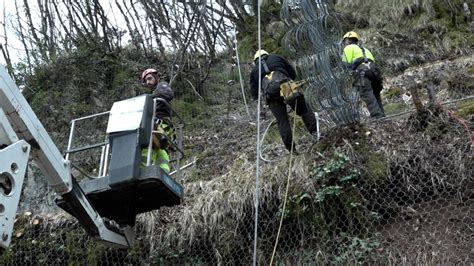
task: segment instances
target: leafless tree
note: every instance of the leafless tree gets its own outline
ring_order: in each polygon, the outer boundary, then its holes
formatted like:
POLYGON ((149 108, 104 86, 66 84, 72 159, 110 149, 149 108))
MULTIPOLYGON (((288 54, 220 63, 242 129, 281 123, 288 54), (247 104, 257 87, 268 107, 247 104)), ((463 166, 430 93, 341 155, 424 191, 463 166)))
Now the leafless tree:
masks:
POLYGON ((13 68, 11 61, 9 52, 8 47, 8 39, 6 25, 6 16, 5 7, 3 10, 3 18, 4 18, 3 22, 0 22, 2 24, 3 28, 3 36, 2 36, 4 39, 4 47, 0 42, 0 49, 5 60, 7 68, 8 71, 11 76, 14 77, 14 73, 13 68))
POLYGON ((34 66, 51 60, 63 51, 70 51, 76 47, 89 47, 93 49, 102 49, 106 53, 122 48, 121 38, 125 29, 128 33, 131 47, 143 54, 144 62, 164 62, 171 82, 184 73, 190 73, 186 79, 191 80, 198 90, 207 78, 211 67, 219 52, 234 46, 227 35, 228 31, 235 28, 245 29, 246 21, 252 18, 257 1, 243 0, 200 0, 196 1, 180 0, 108 0, 109 7, 116 10, 124 22, 121 26, 107 14, 102 0, 37 0, 33 10, 32 2, 27 0, 19 1, 15 0, 17 15, 15 30, 24 47, 28 66, 34 66))

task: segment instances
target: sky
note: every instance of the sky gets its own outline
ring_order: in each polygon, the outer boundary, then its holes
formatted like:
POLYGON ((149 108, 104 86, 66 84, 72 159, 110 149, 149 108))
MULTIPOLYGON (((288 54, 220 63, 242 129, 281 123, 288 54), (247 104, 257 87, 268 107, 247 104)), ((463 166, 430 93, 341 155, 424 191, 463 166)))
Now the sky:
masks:
MULTIPOLYGON (((7 29, 8 47, 11 59, 13 64, 20 62, 20 59, 25 56, 25 52, 21 43, 16 37, 14 32, 8 20, 16 19, 15 1, 19 0, 0 0, 0 44, 5 45, 5 40, 4 27, 5 17, 7 20, 7 29)), ((115 6, 114 1, 108 0, 100 0, 100 4, 101 3, 108 17, 117 22, 118 25, 124 25, 124 19, 120 16, 120 13, 115 6)), ((38 12, 36 1, 29 0, 28 2, 32 10, 32 14, 33 20, 36 12, 38 12)), ((0 52, 0 64, 4 65, 6 64, 4 56, 0 52)), ((19 1, 19 5, 22 6, 22 1, 19 1)))
MULTIPOLYGON (((5 16, 10 19, 15 13, 14 0, 0 0, 0 44, 5 45, 5 39, 4 28, 5 16)), ((7 35, 10 48, 10 56, 16 58, 18 61, 22 51, 18 48, 22 46, 19 41, 14 38, 14 35, 11 29, 7 28, 7 35)), ((1 53, 0 56, 0 64, 5 65, 5 59, 1 53)))
MULTIPOLYGON (((3 23, 6 17, 8 44, 8 49, 13 65, 20 62, 25 56, 25 51, 22 44, 11 27, 11 20, 15 21, 15 25, 17 19, 15 7, 15 1, 17 1, 19 6, 23 7, 23 0, 0 0, 0 44, 5 45, 4 27, 3 23)), ((108 18, 112 22, 122 30, 127 30, 125 20, 116 6, 115 0, 99 0, 108 18)), ((37 4, 37 0, 27 0, 30 7, 33 20, 39 19, 39 10, 37 4)), ((4 56, 0 52, 0 64, 6 65, 6 62, 4 56)), ((129 39, 127 33, 122 39, 122 43, 127 43, 129 39)))

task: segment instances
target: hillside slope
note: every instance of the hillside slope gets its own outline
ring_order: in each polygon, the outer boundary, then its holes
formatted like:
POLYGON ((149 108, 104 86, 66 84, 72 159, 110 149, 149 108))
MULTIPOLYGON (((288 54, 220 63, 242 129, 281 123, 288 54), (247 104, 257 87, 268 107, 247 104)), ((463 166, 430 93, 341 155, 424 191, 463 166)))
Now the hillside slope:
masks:
MULTIPOLYGON (((265 132, 273 117, 268 110, 259 123, 255 119, 256 103, 249 103, 251 119, 247 116, 238 86, 222 85, 236 73, 229 70, 228 57, 217 64, 205 86, 209 93, 196 96, 197 92, 179 94, 174 105, 188 123, 184 140, 187 158, 183 164, 196 161, 194 165, 184 170, 179 180, 185 188, 184 204, 140 215, 137 227, 138 243, 129 251, 106 248, 90 239, 72 218, 53 205, 52 201, 44 205, 44 194, 51 194, 35 169, 30 167, 12 247, 1 254, 0 261, 11 265, 28 263, 109 264, 251 264, 253 258, 255 229, 257 223, 257 262, 265 264, 275 262, 292 265, 341 263, 408 264, 443 264, 472 263, 472 223, 474 175, 473 145, 474 111, 474 68, 472 22, 463 17, 461 1, 396 1, 389 5, 383 1, 362 1, 336 1, 336 10, 341 13, 343 27, 360 31, 367 45, 378 56, 385 75, 383 99, 389 118, 373 121, 365 117, 360 124, 341 127, 322 127, 323 138, 315 142, 305 131, 300 120, 296 119, 297 147, 301 154, 291 156, 285 151, 274 126, 265 132), (414 111, 413 93, 418 94, 427 112, 414 111), (442 106, 429 104, 428 88, 433 92, 437 103, 454 102, 442 106), (257 148, 257 123, 260 127, 262 146, 257 148), (257 160, 258 149, 262 154, 257 160)), ((28 94, 29 100, 60 146, 64 148, 67 137, 67 121, 78 116, 107 110, 113 101, 145 92, 131 72, 144 66, 127 58, 119 58, 111 65, 107 58, 81 57, 70 55, 36 73, 29 86, 38 86, 38 92, 28 94), (94 65, 109 65, 111 81, 94 74, 94 65), (67 80, 53 73, 69 73, 72 78, 67 80), (95 90, 75 89, 81 86, 95 90)), ((84 128, 100 139, 96 124, 84 128)), ((88 157, 78 162, 87 165, 92 159, 88 157)))

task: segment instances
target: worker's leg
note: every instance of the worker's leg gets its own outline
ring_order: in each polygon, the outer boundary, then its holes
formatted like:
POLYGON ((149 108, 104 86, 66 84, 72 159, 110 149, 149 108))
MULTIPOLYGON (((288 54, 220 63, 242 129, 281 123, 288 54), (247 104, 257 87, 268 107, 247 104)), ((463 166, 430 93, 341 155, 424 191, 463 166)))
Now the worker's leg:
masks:
POLYGON ((383 105, 381 98, 381 92, 383 89, 382 83, 382 79, 381 78, 377 78, 376 80, 372 82, 373 89, 374 93, 374 95, 377 101, 382 112, 385 116, 383 105))
POLYGON ((159 164, 160 168, 166 172, 166 173, 170 173, 169 155, 168 154, 165 149, 161 149, 157 150, 157 159, 154 163, 159 164))
POLYGON ((361 99, 365 102, 370 113, 370 116, 374 118, 379 118, 384 116, 384 114, 380 108, 379 104, 375 96, 371 85, 371 81, 365 76, 365 71, 359 71, 355 78, 354 86, 356 86, 360 93, 360 95, 361 99))
POLYGON ((296 108, 296 114, 302 117, 302 119, 307 129, 310 133, 310 134, 314 134, 316 131, 316 121, 315 116, 310 106, 308 105, 307 104, 303 95, 299 95, 301 96, 296 97, 295 101, 291 103, 290 104, 290 105, 294 111, 296 108))
POLYGON ((374 95, 381 110, 384 115, 385 115, 383 106, 381 98, 381 94, 380 94, 383 89, 383 78, 380 71, 378 67, 374 62, 370 63, 370 69, 366 74, 366 75, 369 79, 370 80, 374 95))
MULTIPOLYGON (((161 149, 154 149, 152 152, 151 161, 151 165, 159 165, 161 169, 162 169, 167 173, 171 172, 170 171, 169 157, 168 153, 165 150, 161 149)), ((148 153, 148 149, 144 149, 143 148, 142 153, 143 160, 141 165, 142 167, 146 166, 147 155, 148 153)))
POLYGON ((285 146, 287 150, 291 151, 292 139, 292 134, 288 116, 286 108, 286 104, 281 100, 277 100, 275 101, 270 101, 269 104, 270 109, 272 113, 275 117, 277 122, 280 135, 285 146))
POLYGON ((383 103, 382 103, 380 91, 375 91, 373 92, 375 97, 380 109, 382 110, 380 111, 384 114, 382 115, 385 116, 384 108, 383 107, 383 103))

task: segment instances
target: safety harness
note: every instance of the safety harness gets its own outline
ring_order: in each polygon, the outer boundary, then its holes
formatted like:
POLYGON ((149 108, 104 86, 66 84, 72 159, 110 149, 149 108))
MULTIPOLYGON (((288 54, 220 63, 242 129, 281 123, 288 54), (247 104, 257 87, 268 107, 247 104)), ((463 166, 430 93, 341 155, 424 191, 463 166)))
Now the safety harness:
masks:
MULTIPOLYGON (((176 151, 173 145, 176 140, 176 136, 174 127, 170 118, 165 118, 161 119, 157 118, 155 122, 153 132, 152 130, 153 151, 151 159, 152 159, 152 165, 159 165, 161 169, 168 173, 170 172, 170 160, 168 152, 172 151, 176 151)), ((143 149, 142 154, 143 158, 146 158, 149 149, 143 149)), ((144 166, 147 164, 143 161, 142 166, 144 166)))
POLYGON ((155 126, 155 128, 153 132, 153 143, 155 148, 162 149, 169 149, 173 150, 173 146, 172 143, 174 143, 176 139, 175 129, 174 128, 172 122, 169 118, 165 118, 161 119, 156 119, 155 126))
MULTIPOLYGON (((356 70, 359 65, 363 63, 368 63, 373 62, 373 60, 369 59, 366 55, 365 48, 361 45, 357 43, 356 45, 362 50, 363 56, 362 58, 359 58, 353 61, 351 68, 352 70, 356 70)), ((370 64, 366 65, 370 68, 370 64)))
MULTIPOLYGON (((282 73, 278 71, 277 72, 281 74, 276 77, 273 76, 275 71, 271 71, 268 67, 265 60, 261 60, 261 62, 265 72, 265 76, 264 79, 267 79, 268 84, 267 87, 273 82, 278 83, 279 87, 279 96, 283 97, 284 101, 288 103, 292 101, 297 97, 304 94, 300 91, 300 87, 307 81, 306 80, 294 81, 286 76, 282 73)), ((271 98, 271 91, 264 91, 267 95, 267 102, 269 97, 271 98)))

